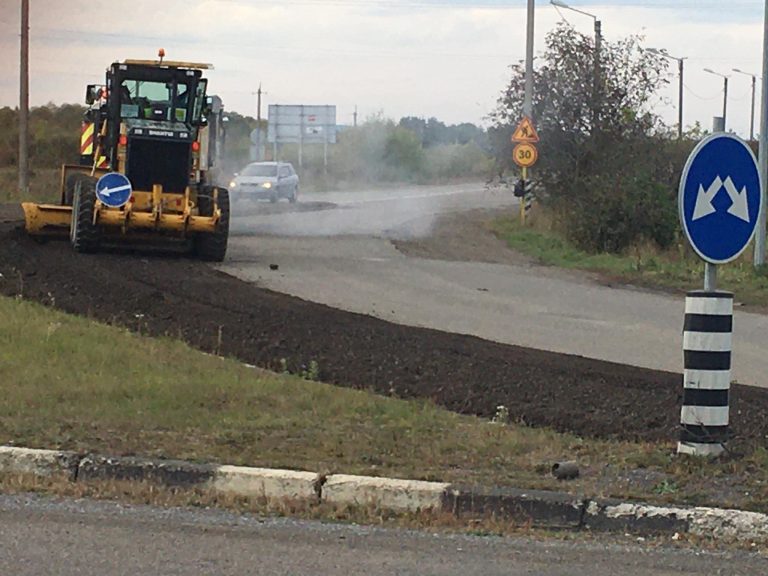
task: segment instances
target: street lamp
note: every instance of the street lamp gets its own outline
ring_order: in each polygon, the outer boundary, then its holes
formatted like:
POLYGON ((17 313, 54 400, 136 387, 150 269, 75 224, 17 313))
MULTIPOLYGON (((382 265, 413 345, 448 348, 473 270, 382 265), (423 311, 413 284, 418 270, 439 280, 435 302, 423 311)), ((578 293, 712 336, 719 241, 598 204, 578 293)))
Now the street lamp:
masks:
POLYGON ((751 85, 752 89, 751 100, 751 109, 750 132, 750 141, 754 140, 754 131, 755 109, 755 103, 756 83, 757 75, 749 73, 736 68, 731 69, 737 73, 743 74, 751 77, 751 85))
POLYGON ((591 17, 594 21, 595 43, 595 50, 599 55, 601 43, 601 22, 595 15, 570 6, 561 0, 550 0, 551 5, 561 8, 568 9, 581 14, 591 17))
POLYGON ((714 71, 708 68, 704 68, 704 71, 711 74, 722 77, 724 80, 724 90, 723 113, 723 130, 725 130, 726 124, 727 97, 728 87, 728 82, 729 76, 714 71))
POLYGON ((679 77, 679 82, 678 127, 678 138, 682 140, 683 128, 683 94, 684 84, 683 80, 684 70, 684 63, 685 57, 675 57, 671 55, 664 49, 659 50, 654 48, 648 48, 647 51, 674 60, 678 61, 679 77))
POLYGON ((573 11, 592 18, 594 22, 595 44, 595 52, 594 65, 595 69, 594 78, 593 97, 595 101, 595 116, 594 120, 597 120, 600 79, 600 59, 602 35, 601 34, 601 21, 595 15, 570 6, 562 0, 550 0, 551 5, 573 11))

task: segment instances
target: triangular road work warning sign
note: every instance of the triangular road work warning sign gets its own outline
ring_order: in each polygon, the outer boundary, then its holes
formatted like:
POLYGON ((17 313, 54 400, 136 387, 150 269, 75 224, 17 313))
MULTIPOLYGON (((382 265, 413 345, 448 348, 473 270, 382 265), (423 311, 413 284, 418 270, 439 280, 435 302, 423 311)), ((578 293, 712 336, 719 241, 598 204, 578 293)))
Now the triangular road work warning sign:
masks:
POLYGON ((524 117, 518 125, 512 136, 511 140, 518 143, 522 142, 533 143, 539 142, 539 138, 537 133, 530 118, 524 117))

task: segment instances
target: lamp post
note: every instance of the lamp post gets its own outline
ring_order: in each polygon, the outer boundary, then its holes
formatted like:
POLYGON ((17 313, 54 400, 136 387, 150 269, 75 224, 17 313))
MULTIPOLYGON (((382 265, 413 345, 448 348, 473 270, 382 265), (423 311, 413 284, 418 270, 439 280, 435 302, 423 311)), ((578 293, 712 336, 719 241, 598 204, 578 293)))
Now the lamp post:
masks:
POLYGON ((729 76, 714 71, 708 68, 705 68, 704 71, 711 74, 722 77, 724 80, 724 91, 723 112, 722 116, 723 120, 723 129, 725 132, 726 124, 727 98, 728 86, 728 82, 729 76))
POLYGON ((682 140, 683 130, 683 104, 684 82, 684 63, 685 57, 676 57, 671 55, 664 49, 647 48, 647 51, 656 54, 660 55, 669 59, 676 60, 678 64, 679 76, 678 128, 678 138, 682 140))
POLYGON ((743 71, 737 68, 733 68, 733 73, 734 72, 749 76, 751 77, 751 86, 752 90, 751 97, 751 108, 750 131, 750 141, 754 141, 754 132, 755 110, 756 84, 757 76, 753 74, 743 71))
POLYGON ((594 121, 597 117, 598 106, 600 79, 600 58, 602 38, 601 29, 601 21, 593 14, 570 6, 562 0, 549 0, 553 6, 570 10, 592 18, 594 22, 595 46, 594 68, 595 66, 594 80, 593 97, 595 101, 595 106, 594 121))
POLYGON ((561 0, 550 0, 550 3, 554 6, 570 10, 591 17, 594 21, 595 43, 596 54, 600 52, 601 38, 601 21, 594 15, 585 11, 572 7, 563 1, 561 0))

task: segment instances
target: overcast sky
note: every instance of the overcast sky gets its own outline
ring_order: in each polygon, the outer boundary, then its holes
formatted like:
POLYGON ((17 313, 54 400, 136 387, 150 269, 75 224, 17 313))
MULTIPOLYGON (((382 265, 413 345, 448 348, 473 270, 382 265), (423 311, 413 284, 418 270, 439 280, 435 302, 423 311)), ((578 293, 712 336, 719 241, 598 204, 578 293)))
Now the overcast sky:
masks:
MULTIPOLYGON (((525 57, 525 0, 148 0, 93 2, 66 0, 30 0, 31 8, 31 104, 82 102, 85 84, 103 81, 103 71, 110 62, 127 58, 154 58, 159 47, 165 48, 168 59, 212 62, 216 68, 210 75, 210 91, 221 95, 227 108, 255 116, 255 91, 261 82, 265 91, 263 115, 267 104, 336 104, 339 123, 350 123, 356 105, 361 119, 376 113, 395 119, 408 115, 436 117, 448 123, 469 122, 482 123, 508 78, 508 65, 525 57)), ((760 73, 764 0, 605 0, 599 3, 573 0, 568 3, 601 18, 605 39, 615 40, 630 34, 645 34, 647 47, 665 48, 673 55, 685 56, 685 125, 698 121, 707 127, 722 108, 722 80, 702 71, 706 67, 732 75, 729 86, 728 127, 744 135, 748 132, 750 111, 750 78, 730 72, 734 68, 760 73)), ((0 106, 18 104, 18 60, 20 0, 0 0, 0 106)), ((556 10, 548 1, 536 0, 536 49, 541 51, 545 34, 563 17, 583 33, 592 34, 593 19, 569 10, 556 10)), ((675 75, 657 110, 673 124, 677 117, 677 79, 675 75)))

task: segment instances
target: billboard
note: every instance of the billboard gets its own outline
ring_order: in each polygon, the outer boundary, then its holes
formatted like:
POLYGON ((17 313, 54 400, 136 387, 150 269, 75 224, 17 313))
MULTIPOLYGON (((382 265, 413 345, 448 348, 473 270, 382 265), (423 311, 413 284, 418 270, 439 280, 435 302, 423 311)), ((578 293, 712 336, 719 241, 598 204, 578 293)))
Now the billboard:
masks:
POLYGON ((336 105, 280 105, 274 104, 268 106, 268 142, 275 144, 293 143, 306 144, 336 144, 336 105))

